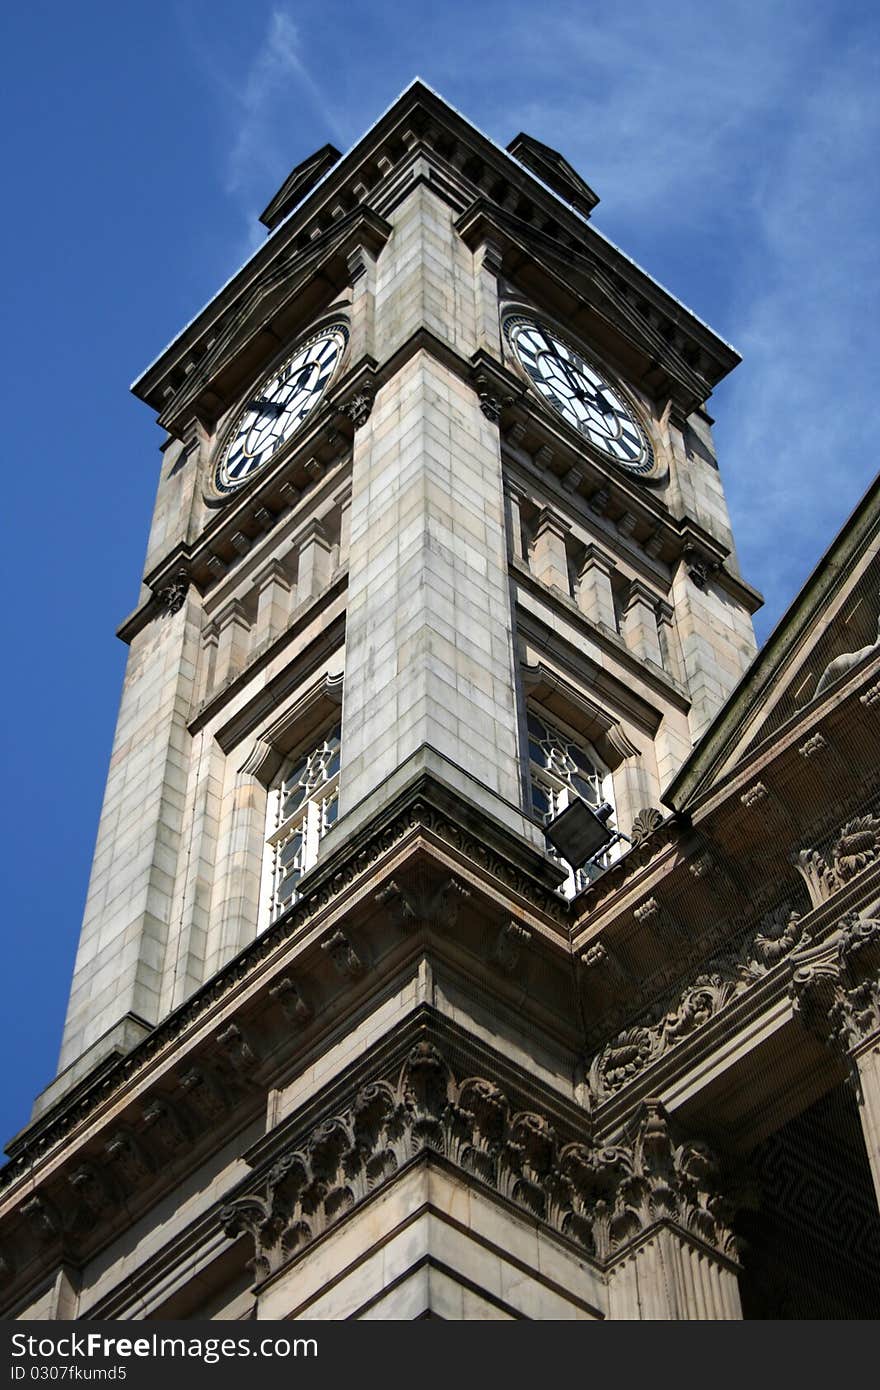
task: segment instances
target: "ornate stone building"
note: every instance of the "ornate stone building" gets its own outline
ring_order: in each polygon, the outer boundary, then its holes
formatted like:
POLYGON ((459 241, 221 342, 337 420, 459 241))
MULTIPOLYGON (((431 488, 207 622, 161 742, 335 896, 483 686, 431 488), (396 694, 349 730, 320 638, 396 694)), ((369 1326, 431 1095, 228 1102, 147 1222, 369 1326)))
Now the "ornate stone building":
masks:
POLYGON ((416 81, 344 158, 329 145, 295 169, 263 214, 268 240, 134 385, 167 433, 140 601, 119 632, 131 648, 59 1068, 0 1174, 0 1296, 6 1316, 40 1318, 699 1318, 857 1316, 878 1313, 880 1146, 880 823, 876 771, 880 741, 878 489, 873 488, 756 660, 750 619, 761 599, 739 572, 705 403, 737 354, 591 226, 596 196, 559 154, 524 134, 503 151, 416 81), (608 804, 622 833, 590 865, 569 867, 550 852, 543 827, 578 800, 608 804))

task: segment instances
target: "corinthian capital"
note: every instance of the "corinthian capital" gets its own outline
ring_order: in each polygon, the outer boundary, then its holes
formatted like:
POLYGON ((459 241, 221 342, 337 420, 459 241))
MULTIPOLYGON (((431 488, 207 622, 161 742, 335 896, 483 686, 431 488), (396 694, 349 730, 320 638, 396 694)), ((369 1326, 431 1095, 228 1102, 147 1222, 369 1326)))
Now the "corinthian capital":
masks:
POLYGON ((790 991, 793 1007, 808 1028, 841 1053, 848 1055, 880 1031, 880 921, 850 914, 841 921, 837 931, 822 945, 793 955, 790 991))

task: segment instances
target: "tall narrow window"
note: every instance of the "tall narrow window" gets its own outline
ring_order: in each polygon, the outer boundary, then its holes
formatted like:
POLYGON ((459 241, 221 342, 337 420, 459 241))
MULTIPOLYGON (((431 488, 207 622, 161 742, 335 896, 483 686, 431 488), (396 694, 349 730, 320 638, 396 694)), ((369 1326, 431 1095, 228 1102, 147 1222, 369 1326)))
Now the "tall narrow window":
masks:
MULTIPOLYGON (((545 824, 565 809, 575 795, 579 796, 592 807, 612 799, 611 777, 592 750, 533 712, 528 713, 530 787, 532 809, 534 818, 545 824)), ((561 890, 568 896, 572 896, 587 884, 604 866, 604 860, 597 867, 569 870, 568 879, 561 890)))
POLYGON ((317 860, 319 841, 338 817, 338 781, 340 758, 340 729, 338 725, 324 736, 316 746, 295 758, 269 793, 267 820, 267 891, 269 899, 269 920, 273 920, 296 900, 300 878, 317 860))

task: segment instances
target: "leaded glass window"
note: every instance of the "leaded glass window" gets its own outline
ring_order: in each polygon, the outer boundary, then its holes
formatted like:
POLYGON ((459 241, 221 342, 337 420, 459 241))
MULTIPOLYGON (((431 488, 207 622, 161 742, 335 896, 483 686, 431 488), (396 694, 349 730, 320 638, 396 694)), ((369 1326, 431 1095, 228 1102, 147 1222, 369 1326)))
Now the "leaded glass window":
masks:
POLYGON ((300 878, 317 860, 319 841, 338 817, 338 781, 340 757, 340 729, 337 725, 309 750, 293 759, 287 770, 270 792, 267 820, 269 920, 273 920, 297 898, 300 878))
MULTIPOLYGON (((577 741, 544 718, 533 711, 528 713, 529 768, 532 810, 535 819, 546 824, 568 806, 573 796, 578 794, 591 808, 612 799, 610 776, 592 750, 577 741)), ((588 868, 571 871, 563 890, 569 896, 583 888, 604 864, 592 870, 588 868)))

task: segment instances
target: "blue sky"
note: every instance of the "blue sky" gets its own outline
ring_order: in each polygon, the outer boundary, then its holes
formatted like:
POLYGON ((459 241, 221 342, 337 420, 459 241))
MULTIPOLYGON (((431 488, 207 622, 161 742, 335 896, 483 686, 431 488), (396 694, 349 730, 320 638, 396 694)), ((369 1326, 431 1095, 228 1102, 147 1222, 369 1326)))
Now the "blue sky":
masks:
POLYGON ((560 149, 602 197, 594 223, 742 352, 745 362, 713 397, 717 441, 745 574, 768 598, 757 628, 765 636, 865 488, 876 467, 878 327, 879 9, 842 0, 627 0, 622 3, 395 3, 202 0, 66 4, 32 2, 4 8, 4 319, 2 381, 5 388, 7 531, 3 547, 5 636, 3 853, 7 888, 0 1026, 5 1063, 0 1096, 0 1140, 26 1123, 31 1102, 54 1071, 126 654, 113 631, 136 602, 161 439, 151 413, 127 394, 128 384, 264 237, 255 218, 293 165, 328 139, 346 149, 417 73, 502 145, 522 129, 560 149))

